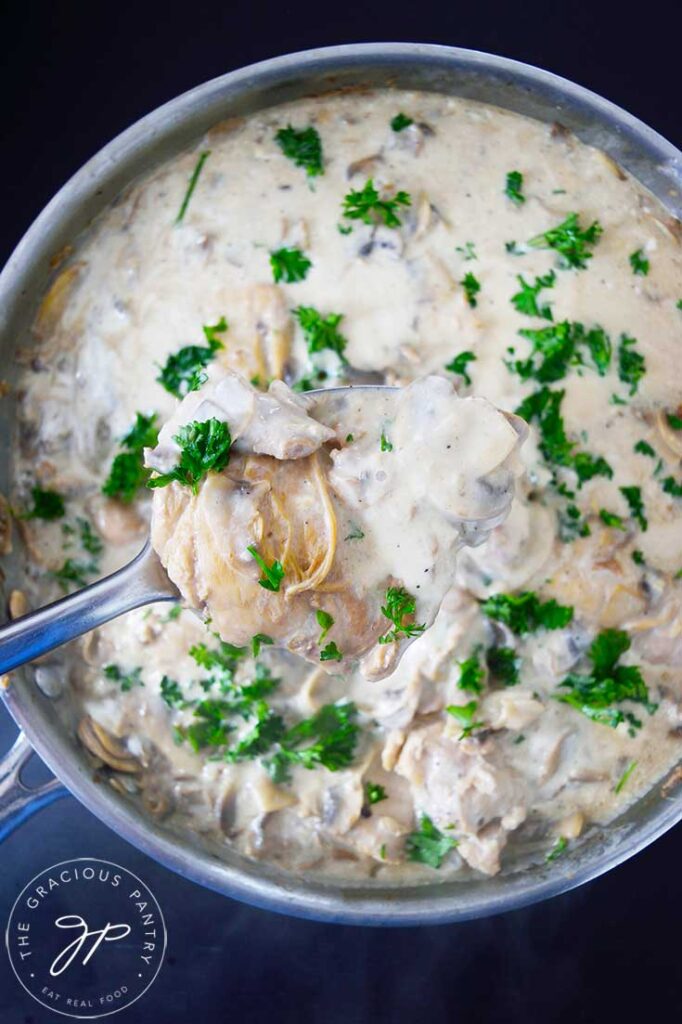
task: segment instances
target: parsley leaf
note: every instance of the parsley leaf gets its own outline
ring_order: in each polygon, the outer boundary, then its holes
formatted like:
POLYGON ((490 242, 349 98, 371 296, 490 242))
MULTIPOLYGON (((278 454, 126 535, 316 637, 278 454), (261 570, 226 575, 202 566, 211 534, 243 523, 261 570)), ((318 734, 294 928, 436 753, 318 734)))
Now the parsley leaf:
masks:
POLYGON ((404 623, 405 618, 414 614, 416 607, 416 599, 402 587, 388 587, 384 599, 386 603, 381 609, 383 615, 396 627, 379 638, 378 643, 383 644, 395 642, 402 636, 409 638, 418 636, 426 629, 425 624, 404 623))
POLYGON ((455 251, 459 253, 463 256, 464 261, 477 260, 477 256, 475 250, 475 246, 473 242, 467 241, 464 246, 459 246, 455 247, 455 251))
POLYGON ((406 840, 406 849, 408 860, 421 863, 438 870, 449 852, 458 845, 456 840, 440 832, 427 815, 422 815, 419 829, 409 834, 406 840))
POLYGON ((477 357, 472 351, 462 351, 455 356, 451 362, 443 367, 447 370, 453 373, 458 374, 464 379, 466 385, 470 386, 472 381, 466 368, 468 363, 475 361, 477 357))
POLYGON ((541 329, 520 329, 519 335, 531 341, 533 345, 531 355, 525 359, 507 363, 508 368, 519 375, 523 379, 533 378, 542 383, 554 382, 564 377, 570 366, 583 365, 582 347, 586 347, 600 376, 604 375, 611 361, 611 343, 609 337, 601 327, 597 326, 587 332, 580 322, 563 321, 541 329))
POLYGON ((409 207, 411 203, 411 196, 403 191, 398 191, 392 198, 382 199, 372 180, 368 179, 362 190, 351 190, 343 199, 343 216, 352 220, 360 220, 366 224, 371 225, 382 224, 390 228, 397 228, 401 226, 402 222, 398 216, 398 207, 409 207))
POLYGON ((543 387, 525 398, 516 411, 518 415, 530 423, 537 419, 540 433, 540 450, 547 463, 571 469, 576 473, 580 485, 597 475, 610 478, 614 475, 611 467, 603 457, 584 452, 575 452, 575 442, 570 441, 566 434, 560 407, 566 391, 553 391, 547 387, 543 387))
POLYGON ((638 762, 634 759, 625 769, 614 788, 614 793, 619 794, 624 788, 633 772, 637 766, 638 762))
POLYGON ((270 567, 259 553, 254 545, 251 545, 246 548, 258 565, 263 575, 258 581, 260 586, 272 592, 279 592, 281 581, 283 580, 285 573, 282 565, 278 560, 274 560, 270 567))
POLYGON ((276 753, 267 766, 273 780, 277 783, 288 781, 291 767, 298 764, 310 770, 320 765, 333 772, 347 767, 352 763, 360 727, 354 722, 356 707, 352 702, 325 705, 313 716, 298 723, 288 730, 280 740, 280 750, 276 753), (301 745, 309 740, 313 741, 307 746, 301 745))
POLYGON ((501 682, 505 686, 513 686, 519 682, 519 676, 520 660, 513 648, 506 646, 495 646, 488 649, 486 653, 486 660, 487 666, 493 680, 501 682))
POLYGON ((640 248, 630 254, 629 261, 634 274, 644 276, 648 275, 650 267, 650 261, 645 257, 642 249, 640 248))
POLYGON ((211 151, 208 150, 201 153, 198 158, 191 176, 180 208, 175 223, 178 224, 182 221, 185 215, 190 201, 197 184, 200 175, 204 165, 209 156, 211 151))
POLYGON ((625 498, 629 506, 631 515, 638 523, 642 531, 648 530, 648 521, 646 517, 645 510, 641 494, 641 488, 638 486, 628 486, 618 488, 625 498))
POLYGON ((557 840, 551 850, 547 855, 545 859, 548 864, 562 855, 568 847, 568 841, 566 837, 562 836, 557 839, 557 840))
POLYGON ((183 398, 189 391, 197 390, 202 382, 201 371, 214 359, 217 352, 224 348, 223 342, 215 336, 228 330, 228 324, 223 316, 215 325, 205 325, 203 330, 208 342, 208 347, 195 345, 185 346, 169 356, 159 375, 156 379, 168 392, 179 398, 183 398))
POLYGON ((347 343, 346 338, 336 329, 343 318, 343 314, 331 313, 325 318, 313 307, 300 306, 292 311, 303 331, 309 354, 315 354, 325 349, 329 349, 337 354, 343 363, 348 362, 343 354, 347 343))
POLYGON ((156 476, 147 481, 148 488, 157 488, 166 486, 174 481, 191 488, 195 495, 198 491, 199 483, 210 472, 218 473, 227 466, 230 457, 231 437, 228 424, 214 417, 202 422, 194 421, 181 427, 173 439, 179 446, 181 450, 179 463, 168 472, 156 476))
POLYGON ((487 616, 508 626, 510 630, 518 635, 523 635, 536 630, 541 627, 552 630, 564 628, 573 618, 573 607, 558 604, 554 599, 542 602, 534 592, 527 591, 516 594, 498 594, 490 597, 482 603, 482 610, 487 616))
POLYGON ((482 684, 484 679, 485 673, 479 662, 478 654, 474 653, 473 655, 459 663, 460 674, 458 682, 458 687, 463 690, 478 693, 482 691, 482 684))
POLYGON ((401 112, 392 118, 390 125, 394 132, 399 133, 414 123, 413 119, 401 112))
POLYGON ((637 344, 635 338, 622 334, 620 340, 618 351, 618 373, 620 380, 630 386, 629 395, 634 395, 638 389, 639 382, 646 372, 646 365, 644 357, 632 347, 637 344))
POLYGON ((578 213, 571 213, 556 227, 534 237, 527 244, 534 248, 551 248, 559 254, 559 266, 565 268, 584 269, 593 255, 590 250, 598 241, 603 231, 602 227, 596 219, 589 227, 582 229, 580 225, 578 213))
POLYGON ((621 517, 602 508, 599 511, 599 515, 602 521, 609 527, 624 531, 626 528, 621 517))
POLYGON ((65 592, 68 592, 70 582, 79 587, 87 586, 90 576, 98 575, 99 569, 98 565, 93 562, 80 562, 71 558, 67 558, 61 568, 51 573, 65 592))
POLYGON ((365 534, 356 524, 350 523, 349 526, 350 526, 349 533, 344 537, 344 541, 361 540, 365 538, 365 534))
POLYGON ((316 609, 316 620, 322 631, 318 640, 318 644, 321 645, 327 634, 333 626, 335 621, 332 615, 321 609, 316 609))
POLYGON ((321 139, 316 129, 311 126, 304 129, 296 129, 290 125, 277 131, 275 138, 285 156, 294 162, 296 166, 305 168, 308 176, 313 177, 323 174, 323 155, 321 139))
POLYGON ((293 283, 304 280, 312 264, 302 251, 297 248, 289 248, 283 247, 270 253, 270 262, 275 283, 283 280, 287 283, 293 283))
POLYGON ((380 450, 383 452, 393 452, 393 445, 387 437, 384 431, 382 431, 380 439, 380 450))
POLYGON ((343 655, 334 641, 330 641, 320 652, 320 661, 340 661, 343 659, 343 655))
POLYGON ((673 476, 668 476, 662 482, 662 488, 665 493, 669 494, 673 497, 678 498, 682 497, 682 483, 677 483, 673 476))
POLYGON ((666 413, 666 419, 668 424, 672 429, 677 430, 682 430, 682 417, 670 413, 666 413))
POLYGON ((129 503, 133 501, 139 489, 144 486, 150 475, 143 463, 143 448, 154 447, 158 440, 159 429, 156 425, 157 414, 153 413, 148 416, 138 412, 135 423, 125 436, 121 439, 120 444, 124 450, 115 457, 112 463, 109 474, 102 487, 102 492, 107 496, 116 498, 125 503, 129 503))
POLYGON ((251 709, 251 714, 255 715, 256 721, 251 730, 233 747, 226 752, 224 759, 231 763, 254 758, 266 753, 274 743, 280 740, 285 732, 286 728, 283 718, 269 708, 266 702, 261 700, 255 702, 251 709))
POLYGON ((103 670, 105 677, 110 680, 119 683, 121 691, 125 692, 130 690, 135 686, 140 686, 144 685, 141 677, 141 667, 137 667, 125 673, 117 664, 107 664, 103 670))
POLYGON ((21 515, 21 519, 31 519, 38 518, 47 521, 53 521, 64 516, 65 512, 65 504, 62 495, 54 489, 43 489, 38 486, 34 486, 31 491, 33 507, 21 515))
POLYGON ((183 694, 178 682, 164 674, 160 683, 160 695, 164 702, 170 707, 183 707, 187 705, 183 694))
POLYGON ((637 453, 653 458, 656 458, 656 452, 650 444, 644 440, 639 440, 634 446, 633 450, 637 453))
POLYGON ((518 312, 531 316, 536 316, 550 321, 554 318, 550 305, 538 305, 538 293, 545 288, 552 288, 556 280, 555 272, 551 271, 546 275, 536 277, 533 284, 527 283, 522 275, 516 276, 521 290, 511 297, 511 301, 518 312))
POLYGON ((372 805, 387 799, 387 794, 385 788, 381 785, 367 781, 365 784, 365 794, 368 805, 372 805))
POLYGON ((77 517, 77 523, 79 528, 81 545, 86 552, 94 556, 100 555, 104 549, 104 544, 99 535, 93 529, 90 523, 87 519, 81 517, 77 517))
POLYGON ((466 300, 470 307, 475 308, 478 301, 476 297, 481 289, 480 283, 472 272, 467 272, 464 277, 459 283, 464 290, 465 294, 466 300))
POLYGON ((478 702, 474 700, 464 705, 449 705, 445 707, 446 712, 454 718, 462 727, 462 731, 458 738, 459 740, 469 737, 474 730, 486 727, 485 723, 475 721, 475 716, 478 710, 478 702))
POLYGON ((624 701, 629 701, 642 704, 651 715, 658 706, 650 702, 648 689, 638 667, 618 665, 620 657, 630 648, 630 639, 624 631, 608 629, 601 632, 594 640, 588 652, 588 657, 592 664, 592 672, 588 675, 570 673, 559 686, 569 689, 570 693, 558 695, 556 699, 575 708, 594 721, 614 728, 624 722, 628 723, 631 736, 642 724, 630 712, 624 712, 613 706, 624 701))
POLYGON ((507 197, 516 205, 522 205, 525 201, 525 197, 522 192, 523 184, 523 174, 518 171, 512 171, 507 173, 506 178, 506 182, 504 191, 507 197))
POLYGON ((262 645, 272 645, 274 642, 272 638, 265 634, 261 633, 257 633, 252 637, 251 644, 251 650, 254 658, 258 657, 262 645))

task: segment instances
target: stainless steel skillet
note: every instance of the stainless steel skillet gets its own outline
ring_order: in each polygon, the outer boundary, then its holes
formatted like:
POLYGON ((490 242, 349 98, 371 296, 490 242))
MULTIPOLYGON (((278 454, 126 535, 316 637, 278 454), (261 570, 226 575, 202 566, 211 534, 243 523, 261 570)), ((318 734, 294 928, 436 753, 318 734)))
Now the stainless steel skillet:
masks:
MULTIPOLYGON (((572 129, 582 140, 597 145, 652 190, 675 216, 682 216, 682 153, 652 130, 607 101, 563 79, 513 61, 477 52, 420 44, 364 44, 293 54, 231 73, 195 89, 149 115, 107 146, 62 189, 22 240, 0 278, 0 350, 4 376, 11 378, 14 350, 25 341, 40 297, 50 278, 50 258, 86 228, 92 219, 134 178, 196 141, 208 127, 224 118, 245 115, 283 101, 353 87, 395 87, 425 89, 477 99, 572 129)), ((121 835, 170 868, 220 892, 278 911, 347 923, 394 925, 444 922, 497 913, 557 894, 604 873, 654 840, 682 817, 682 789, 676 775, 654 788, 610 828, 593 831, 575 851, 550 864, 513 863, 495 879, 473 878, 398 888, 297 877, 245 859, 226 849, 210 849, 148 817, 134 803, 97 781, 71 729, 56 715, 52 700, 37 687, 35 670, 14 673, 2 697, 25 734, 0 768, 0 811, 8 828, 59 792, 58 783, 30 795, 16 782, 22 765, 30 753, 30 743, 69 790, 121 835)), ((0 401, 0 431, 4 440, 0 457, 0 490, 7 490, 13 418, 11 400, 0 401)), ((22 583, 21 552, 4 561, 7 592, 22 583)))

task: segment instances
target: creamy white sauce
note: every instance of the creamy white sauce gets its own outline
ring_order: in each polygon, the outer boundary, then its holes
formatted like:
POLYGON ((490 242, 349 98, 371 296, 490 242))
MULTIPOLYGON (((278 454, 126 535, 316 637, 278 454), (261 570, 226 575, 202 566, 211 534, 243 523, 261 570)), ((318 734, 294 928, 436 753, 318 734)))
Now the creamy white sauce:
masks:
MULTIPOLYGON (((258 658, 282 679, 268 703, 290 726, 336 700, 356 702, 360 735, 351 764, 338 771, 294 767, 290 783, 274 784, 260 757, 230 764, 173 737, 192 726, 208 675, 189 654, 190 645, 216 641, 191 612, 168 622, 166 609, 132 613, 41 668, 43 679, 70 679, 59 706, 92 717, 101 747, 82 729, 83 740, 119 771, 102 770, 111 783, 141 797, 152 814, 288 868, 402 880, 433 875, 433 869, 406 861, 406 839, 425 814, 460 845, 443 860, 441 876, 469 865, 489 873, 497 871, 508 837, 540 836, 544 853, 560 835, 572 843, 591 822, 608 822, 679 759, 682 704, 680 688, 682 535, 678 499, 661 488, 668 475, 679 481, 682 446, 665 413, 679 413, 682 275, 679 226, 652 197, 600 153, 545 125, 479 104, 435 95, 387 91, 308 100, 219 126, 192 152, 180 156, 134 186, 98 221, 56 280, 37 318, 35 347, 25 351, 13 506, 27 505, 34 482, 66 494, 68 523, 89 515, 107 545, 97 564, 102 573, 124 563, 140 545, 149 516, 149 497, 125 507, 99 493, 121 438, 139 410, 172 417, 178 403, 154 381, 160 364, 184 345, 201 343, 201 325, 230 322, 215 362, 250 379, 296 381, 324 370, 331 385, 344 368, 329 350, 311 358, 292 308, 313 305, 323 316, 339 312, 349 366, 402 386, 430 372, 452 380, 462 395, 480 395, 510 413, 539 386, 510 371, 505 363, 528 356, 531 345, 517 331, 547 327, 550 321, 520 313, 511 302, 521 273, 529 283, 554 269, 556 280, 539 298, 551 304, 554 324, 566 319, 606 330, 615 348, 608 372, 599 376, 588 356, 549 387, 566 391, 561 408, 567 435, 580 449, 608 459, 613 477, 594 476, 569 500, 553 486, 535 422, 521 454, 527 472, 511 515, 482 546, 460 552, 456 581, 432 627, 413 643, 390 676, 370 682, 359 672, 328 673, 292 655, 263 648, 258 658), (640 667, 656 711, 624 704, 643 721, 639 731, 607 727, 556 700, 567 673, 590 671, 584 654, 600 629, 626 629, 633 645, 620 662, 640 667), (480 600, 522 589, 573 607, 573 621, 565 628, 517 637, 482 613, 480 600), (556 251, 533 247, 515 256, 504 243, 523 243, 559 224, 574 211, 583 227, 598 219, 604 230, 585 269, 559 269, 556 251), (398 229, 343 220, 342 199, 370 178, 386 197, 404 189, 412 198, 398 229), (488 676, 479 695, 460 689, 460 662, 499 643, 513 646, 521 664, 518 685, 504 687, 488 676), (325 174, 310 178, 283 155, 273 136, 286 124, 317 127, 324 147, 325 174), (273 284, 268 255, 282 246, 298 246, 313 263, 304 281, 273 284), (633 336, 647 368, 635 395, 617 375, 620 335, 633 336), (571 499, 592 532, 567 543, 557 533, 571 499), (211 149, 181 225, 174 222, 199 151, 211 149), (444 709, 466 705, 474 696, 482 728, 463 738, 461 723, 444 709), (632 518, 622 487, 640 487, 649 529, 632 518), (507 173, 521 171, 525 203, 516 205, 503 193, 507 173), (159 693, 164 675, 177 682, 187 706, 168 706, 159 693), (143 682, 125 691, 102 670, 111 662, 143 682), (463 350, 477 357, 466 366, 472 384, 444 369, 463 350), (638 249, 651 262, 648 275, 635 275, 628 257, 638 249), (462 282, 470 271, 481 285, 473 307, 462 282), (369 806, 366 782, 384 786, 387 799, 369 806), (401 109, 415 122, 398 134, 389 123, 401 109), (605 525, 601 509, 621 517, 623 529, 605 525), (654 459, 632 450, 640 440, 654 447, 654 459)), ((21 522, 27 554, 23 588, 34 606, 60 594, 50 575, 69 557, 90 561, 61 523, 21 522)), ((453 497, 424 446, 417 456, 440 518, 453 497)), ((353 501, 353 445, 341 447, 332 471, 343 502, 353 501)), ((411 544, 402 554, 406 586, 414 587, 423 552, 411 544)), ((353 572, 374 572, 374 555, 364 562, 356 541, 346 542, 353 572)), ((235 680, 248 684, 255 672, 252 658, 243 658, 235 680)), ((251 724, 236 720, 230 743, 247 735, 251 724)), ((201 491, 207 503, 218 477, 201 491)), ((259 631, 260 613, 246 630, 259 631)))

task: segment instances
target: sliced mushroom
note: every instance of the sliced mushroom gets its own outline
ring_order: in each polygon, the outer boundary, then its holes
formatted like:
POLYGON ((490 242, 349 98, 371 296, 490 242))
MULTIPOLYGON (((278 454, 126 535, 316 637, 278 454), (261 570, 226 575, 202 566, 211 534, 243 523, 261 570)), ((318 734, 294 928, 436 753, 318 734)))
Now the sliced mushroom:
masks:
MULTIPOLYGON (((659 410, 656 416, 656 426, 661 439, 670 453, 671 453, 678 459, 682 459, 682 430, 673 428, 670 423, 668 418, 669 414, 666 410, 659 410)), ((681 417, 679 408, 675 413, 676 418, 681 417)))
POLYGON ((83 262, 75 262, 59 273, 48 290, 39 308, 33 328, 35 335, 41 340, 47 338, 55 329, 66 307, 67 302, 72 291, 84 266, 83 262))
POLYGON ((97 498, 92 501, 89 506, 97 530, 106 541, 115 545, 122 545, 138 538, 145 532, 145 523, 136 508, 113 499, 101 499, 97 498))
POLYGON ((123 743, 100 725, 90 715, 85 715, 78 724, 77 735, 83 745, 91 754, 105 765, 116 771, 132 774, 141 773, 142 767, 139 761, 131 755, 123 743))
POLYGON ((4 556, 10 554, 12 550, 11 526, 12 522, 11 509, 7 500, 0 492, 0 555, 4 556))

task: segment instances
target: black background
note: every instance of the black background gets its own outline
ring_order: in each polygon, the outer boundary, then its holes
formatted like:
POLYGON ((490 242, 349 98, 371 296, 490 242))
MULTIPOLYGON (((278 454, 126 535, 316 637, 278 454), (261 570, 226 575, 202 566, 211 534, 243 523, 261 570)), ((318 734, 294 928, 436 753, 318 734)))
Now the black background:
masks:
MULTIPOLYGON (((396 931, 349 928, 292 920, 244 907, 181 880, 131 848, 70 798, 53 804, 11 837, 0 852, 0 920, 3 930, 12 903, 25 883, 41 869, 69 857, 96 856, 123 864, 150 884, 166 915, 169 937, 167 961, 151 991, 135 1006, 110 1019, 131 1024, 151 1020, 160 1024, 279 1022, 342 1024, 373 1022, 596 1022, 680 1019, 682 977, 680 951, 682 832, 670 834, 612 874, 549 903, 500 917, 460 925, 396 931)), ((189 87, 244 64, 289 51, 344 42, 403 40, 443 43, 490 51, 539 65, 577 81, 625 107, 682 147, 679 97, 681 6, 659 0, 633 5, 567 0, 563 2, 457 0, 328 4, 168 2, 6 2, 0 6, 2 127, 0 260, 4 261, 47 200, 88 157, 134 120, 189 87)), ((4 1024, 36 1024, 63 1019, 39 1007, 21 990, 0 950, 0 1021, 4 1024)), ((14 728, 0 709, 0 751, 8 745, 14 728)))

